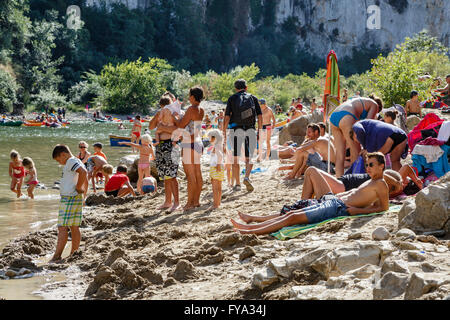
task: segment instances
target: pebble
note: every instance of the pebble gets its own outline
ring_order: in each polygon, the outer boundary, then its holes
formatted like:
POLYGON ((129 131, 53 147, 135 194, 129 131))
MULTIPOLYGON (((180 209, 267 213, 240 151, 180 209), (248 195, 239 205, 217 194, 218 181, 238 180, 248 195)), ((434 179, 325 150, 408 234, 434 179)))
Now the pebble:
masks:
POLYGON ((418 251, 408 251, 408 259, 410 259, 416 261, 424 261, 426 258, 424 254, 418 251))

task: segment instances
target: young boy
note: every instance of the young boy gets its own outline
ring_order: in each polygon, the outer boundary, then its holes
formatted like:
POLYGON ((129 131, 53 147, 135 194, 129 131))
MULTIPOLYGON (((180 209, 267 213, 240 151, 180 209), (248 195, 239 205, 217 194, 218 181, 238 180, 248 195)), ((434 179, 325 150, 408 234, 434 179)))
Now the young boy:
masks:
MULTIPOLYGON (((94 154, 92 155, 97 155, 103 157, 107 162, 107 158, 106 155, 102 152, 103 144, 98 142, 93 145, 94 150, 94 154)), ((101 171, 99 172, 98 172, 95 178, 96 178, 96 183, 98 183, 100 179, 101 184, 103 181, 103 175, 101 171)))
POLYGON ((142 182, 142 190, 144 194, 148 194, 148 193, 152 194, 156 192, 157 190, 157 182, 155 178, 151 176, 144 178, 142 182))
POLYGON ((64 166, 62 178, 60 184, 60 192, 61 198, 58 219, 58 238, 55 252, 50 262, 54 262, 61 261, 62 254, 68 239, 68 227, 71 230, 72 246, 70 255, 72 255, 78 250, 81 239, 81 234, 79 228, 82 221, 82 212, 83 196, 87 174, 85 167, 79 159, 73 156, 69 148, 65 145, 57 145, 54 149, 51 157, 60 164, 64 166))
POLYGON ((119 165, 117 168, 117 173, 110 177, 108 182, 105 186, 105 192, 107 196, 124 197, 129 194, 136 196, 135 192, 132 187, 129 180, 128 176, 126 175, 127 171, 127 167, 123 165, 119 165))
POLYGON ((421 119, 422 117, 422 111, 419 100, 418 99, 418 92, 414 90, 413 90, 410 95, 411 99, 407 101, 405 109, 406 109, 407 116, 414 115, 419 116, 421 119))

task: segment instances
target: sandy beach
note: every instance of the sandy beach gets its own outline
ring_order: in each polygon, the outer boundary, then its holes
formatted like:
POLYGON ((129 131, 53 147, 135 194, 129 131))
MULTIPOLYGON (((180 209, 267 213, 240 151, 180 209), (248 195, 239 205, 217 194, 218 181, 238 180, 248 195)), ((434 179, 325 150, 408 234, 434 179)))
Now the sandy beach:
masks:
MULTIPOLYGON (((46 264, 53 252, 57 234, 56 227, 32 233, 8 243, 0 256, 0 269, 9 267, 26 268, 37 274, 56 272, 64 276, 64 280, 45 284, 37 293, 47 299, 145 299, 168 300, 191 299, 360 299, 405 299, 413 297, 408 292, 397 295, 376 288, 381 276, 389 272, 408 275, 409 282, 423 274, 440 276, 444 282, 414 298, 427 299, 442 299, 450 295, 450 286, 446 279, 450 276, 450 237, 438 238, 432 236, 395 234, 399 231, 397 211, 382 215, 334 221, 289 240, 280 241, 271 236, 240 235, 233 230, 230 218, 238 219, 238 211, 260 215, 278 212, 284 204, 292 204, 300 198, 303 180, 285 181, 278 170, 279 162, 274 160, 258 164, 253 167, 268 169, 250 176, 256 190, 250 193, 244 190, 232 193, 225 185, 222 206, 214 211, 207 211, 212 201, 212 190, 208 175, 207 157, 203 157, 203 175, 205 182, 201 198, 201 207, 188 212, 171 212, 156 210, 163 203, 163 194, 126 200, 108 200, 98 206, 86 207, 82 227, 81 252, 60 264, 46 264), (345 267, 339 266, 339 259, 334 261, 334 265, 326 270, 317 264, 317 260, 333 257, 346 257, 345 267), (373 240, 373 231, 383 226, 391 235, 385 240, 373 240), (298 261, 307 261, 314 255, 316 262, 303 264, 298 261)), ((186 181, 180 178, 180 195, 182 203, 186 200, 186 181)), ((450 181, 449 173, 442 179, 450 181)))

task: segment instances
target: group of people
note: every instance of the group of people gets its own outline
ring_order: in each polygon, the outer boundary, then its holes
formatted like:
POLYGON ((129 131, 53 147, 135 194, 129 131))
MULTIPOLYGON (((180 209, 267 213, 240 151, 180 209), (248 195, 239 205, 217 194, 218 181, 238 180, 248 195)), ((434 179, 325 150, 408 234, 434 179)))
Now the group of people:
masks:
MULTIPOLYGON (((266 234, 291 225, 313 223, 340 216, 364 214, 385 211, 389 206, 389 197, 403 192, 406 187, 414 185, 418 191, 423 185, 414 170, 408 165, 402 166, 400 159, 406 156, 408 149, 406 133, 392 124, 395 115, 385 114, 384 121, 376 120, 383 107, 382 99, 372 96, 367 98, 358 96, 345 100, 330 116, 330 121, 332 136, 326 135, 326 123, 310 124, 307 129, 305 142, 297 148, 292 142, 278 148, 279 158, 293 162, 286 169, 291 170, 287 179, 293 179, 305 175, 301 199, 292 205, 284 206, 279 212, 266 216, 252 216, 238 212, 243 223, 230 219, 237 232, 243 233, 266 234), (364 160, 365 174, 344 174, 344 169, 349 167, 359 156, 364 160)), ((164 202, 158 209, 181 210, 187 211, 201 206, 200 197, 204 182, 200 160, 205 151, 202 139, 202 125, 205 119, 205 111, 200 105, 205 96, 202 87, 194 87, 189 90, 189 107, 184 111, 174 95, 167 91, 159 100, 160 109, 149 121, 148 130, 154 130, 154 140, 148 132, 141 135, 143 127, 140 117, 136 116, 132 130, 132 142, 122 142, 139 152, 137 191, 141 194, 156 191, 157 185, 150 172, 150 161, 155 160, 157 171, 164 184, 164 202), (185 205, 181 208, 179 194, 178 169, 181 160, 187 181, 187 199, 185 205)), ((216 121, 222 114, 209 116, 210 129, 207 134, 211 145, 209 175, 212 187, 213 201, 211 209, 216 209, 221 205, 222 185, 226 175, 231 192, 241 191, 241 180, 240 159, 245 161, 245 175, 242 182, 249 193, 255 189, 250 179, 255 155, 258 161, 263 159, 262 144, 267 144, 266 160, 271 155, 270 137, 276 124, 275 115, 263 99, 259 99, 247 92, 247 82, 240 78, 234 83, 235 93, 228 100, 223 115, 223 121, 216 121)), ((58 221, 58 243, 52 261, 59 261, 67 239, 67 227, 72 231, 72 253, 77 251, 80 238, 79 227, 82 217, 83 196, 87 193, 89 179, 95 191, 96 179, 105 178, 105 194, 119 197, 136 194, 129 181, 126 166, 117 166, 115 175, 113 167, 109 165, 99 143, 94 144, 94 155, 88 152, 88 144, 81 140, 79 156, 74 156, 66 145, 57 145, 53 152, 53 159, 64 166, 61 184, 61 204, 58 221)), ((11 153, 10 173, 12 177, 22 175, 20 166, 25 164, 18 155, 11 153)), ((301 100, 297 99, 292 107, 303 114, 301 100)), ((10 187, 15 193, 20 180, 14 179, 10 187)), ((34 180, 38 181, 36 171, 29 169, 34 180)))
MULTIPOLYGON (((382 100, 374 95, 367 98, 359 96, 343 99, 343 103, 336 108, 329 117, 332 136, 326 134, 326 125, 322 123, 308 125, 305 142, 298 147, 291 140, 279 148, 279 157, 290 163, 279 168, 282 170, 290 170, 286 180, 294 179, 304 175, 304 179, 301 200, 291 205, 284 205, 280 211, 266 216, 252 216, 238 211, 239 217, 244 223, 231 218, 231 223, 239 233, 266 234, 275 232, 284 227, 302 224, 312 224, 342 216, 347 216, 387 211, 390 199, 402 194, 413 195, 424 187, 423 181, 418 176, 417 169, 407 164, 402 165, 401 159, 405 159, 409 150, 407 133, 393 124, 398 113, 390 110, 380 117, 383 106, 382 100), (366 173, 344 173, 345 168, 350 169, 359 157, 362 161, 366 173)), ((411 97, 406 106, 406 114, 422 117, 417 91, 412 91, 411 97)))

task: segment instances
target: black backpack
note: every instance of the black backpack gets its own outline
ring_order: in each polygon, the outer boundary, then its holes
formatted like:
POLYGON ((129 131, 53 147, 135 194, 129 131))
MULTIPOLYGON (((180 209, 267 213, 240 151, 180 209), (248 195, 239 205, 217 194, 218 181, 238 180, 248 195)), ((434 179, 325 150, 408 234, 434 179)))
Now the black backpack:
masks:
POLYGON ((235 108, 234 120, 235 123, 240 126, 254 126, 256 121, 256 108, 253 97, 249 94, 244 92, 245 93, 237 95, 236 104, 237 108, 235 108))

